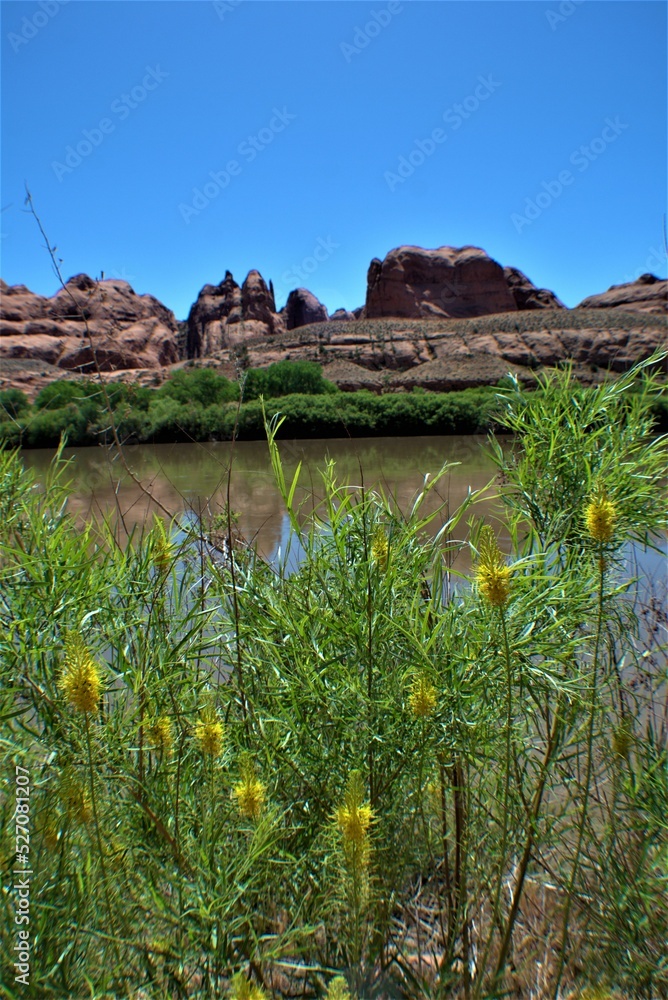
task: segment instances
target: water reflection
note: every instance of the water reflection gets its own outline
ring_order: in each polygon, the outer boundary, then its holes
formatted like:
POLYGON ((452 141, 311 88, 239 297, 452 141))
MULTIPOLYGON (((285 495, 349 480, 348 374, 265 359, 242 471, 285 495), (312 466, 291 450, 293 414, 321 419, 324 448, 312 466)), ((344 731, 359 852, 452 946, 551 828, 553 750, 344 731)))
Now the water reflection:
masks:
MULTIPOLYGON (((310 440, 278 442, 288 483, 300 460, 303 464, 297 497, 303 522, 323 499, 322 473, 329 459, 335 463, 337 481, 353 488, 382 489, 402 511, 408 512, 427 475, 434 477, 445 462, 454 463, 424 504, 424 512, 432 512, 443 506, 430 527, 434 534, 471 491, 480 490, 495 479, 495 466, 487 455, 485 436, 461 436, 310 440)), ((278 552, 285 554, 291 529, 272 475, 266 441, 228 443, 140 445, 125 448, 126 462, 136 477, 173 516, 189 510, 220 513, 226 504, 228 471, 231 463, 230 506, 239 516, 238 527, 245 537, 255 542, 262 557, 274 561, 278 552)), ((83 520, 97 514, 117 518, 128 532, 150 520, 153 512, 161 510, 127 474, 117 453, 106 448, 66 448, 64 456, 72 459, 67 475, 74 488, 69 508, 83 520)), ((628 573, 666 586, 665 538, 661 553, 635 547, 627 549, 628 573)), ((43 481, 54 452, 50 450, 24 451, 24 463, 43 481)), ((493 484, 485 500, 476 505, 475 514, 494 521, 499 511, 493 484)), ((453 563, 456 570, 470 572, 469 551, 466 547, 453 563)), ((463 539, 467 525, 461 524, 458 533, 463 539)), ((296 549, 293 541, 290 563, 294 561, 296 549)), ((499 531, 502 547, 509 540, 499 531)))
MULTIPOLYGON (((231 463, 230 506, 239 515, 238 526, 245 537, 254 540, 263 557, 273 560, 280 546, 284 552, 290 528, 273 478, 266 441, 228 443, 141 445, 125 448, 126 462, 139 481, 154 495, 159 504, 151 501, 125 470, 117 453, 101 448, 65 449, 64 457, 72 459, 67 475, 73 488, 70 510, 83 519, 98 515, 119 517, 128 531, 148 521, 161 504, 175 515, 190 509, 220 513, 226 504, 228 471, 231 463)), ((433 478, 445 462, 455 463, 429 497, 423 509, 430 512, 444 506, 431 528, 435 532, 471 490, 483 489, 493 478, 496 470, 485 452, 486 438, 479 436, 423 437, 309 440, 279 443, 286 479, 290 481, 299 461, 303 463, 296 499, 302 505, 300 515, 304 521, 323 498, 322 471, 329 459, 335 463, 337 481, 353 488, 382 489, 404 513, 409 510, 427 475, 433 478)), ((48 450, 25 451, 24 462, 43 481, 53 452, 48 450)), ((491 498, 478 506, 480 515, 494 516, 494 503, 491 498)))

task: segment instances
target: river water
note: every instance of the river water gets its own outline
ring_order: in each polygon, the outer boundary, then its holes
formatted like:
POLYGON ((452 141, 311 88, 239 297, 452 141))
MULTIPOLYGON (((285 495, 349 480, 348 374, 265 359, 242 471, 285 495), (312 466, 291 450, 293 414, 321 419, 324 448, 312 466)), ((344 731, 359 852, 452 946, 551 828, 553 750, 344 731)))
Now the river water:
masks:
MULTIPOLYGON (((430 529, 435 532, 471 491, 490 486, 485 499, 474 507, 474 515, 494 521, 500 510, 494 498, 496 469, 488 454, 485 436, 442 436, 311 440, 278 442, 288 483, 300 460, 303 464, 296 500, 301 503, 304 521, 323 496, 321 473, 329 459, 334 462, 338 482, 352 486, 383 490, 403 512, 409 510, 427 475, 434 477, 446 462, 452 465, 423 508, 431 512, 442 506, 430 529)), ((289 522, 275 484, 266 441, 229 443, 135 445, 124 448, 126 463, 140 482, 175 516, 189 510, 203 510, 213 516, 222 512, 226 501, 228 472, 231 462, 230 507, 238 516, 237 526, 245 538, 254 542, 263 557, 273 562, 285 550, 289 535, 289 522)), ((67 448, 63 456, 72 460, 65 476, 72 484, 71 510, 79 517, 119 515, 127 531, 151 521, 153 511, 160 512, 160 506, 150 500, 124 469, 118 454, 103 447, 67 448)), ((666 556, 659 553, 634 549, 629 551, 630 573, 666 582, 666 556)), ((54 451, 37 449, 23 452, 25 466, 34 470, 38 480, 43 482, 54 451)), ((468 554, 465 549, 459 558, 457 570, 469 572, 468 554)), ((463 536, 467 529, 463 523, 457 533, 463 536)))
MULTIPOLYGON (((462 436, 308 440, 278 442, 288 483, 299 461, 303 463, 297 500, 304 503, 304 518, 324 495, 321 473, 329 459, 334 462, 339 483, 385 491, 403 511, 409 510, 427 475, 433 477, 446 462, 453 464, 424 509, 434 511, 442 504, 454 511, 470 490, 480 490, 494 479, 495 469, 485 450, 485 437, 462 436)), ((255 542, 261 555, 272 560, 289 535, 289 523, 272 473, 266 441, 228 443, 136 445, 124 449, 126 462, 139 481, 175 516, 187 510, 207 510, 214 515, 223 511, 226 500, 228 471, 231 463, 230 507, 238 516, 237 526, 245 537, 255 542)), ((144 524, 158 508, 127 474, 117 453, 103 448, 67 448, 63 456, 72 460, 66 475, 73 488, 70 509, 81 518, 119 513, 128 529, 144 524)), ((38 480, 43 482, 54 451, 37 449, 24 452, 24 464, 35 471, 38 480)), ((479 506, 481 515, 491 516, 494 503, 491 498, 479 506)), ((433 526, 436 531, 447 517, 439 514, 433 526)))

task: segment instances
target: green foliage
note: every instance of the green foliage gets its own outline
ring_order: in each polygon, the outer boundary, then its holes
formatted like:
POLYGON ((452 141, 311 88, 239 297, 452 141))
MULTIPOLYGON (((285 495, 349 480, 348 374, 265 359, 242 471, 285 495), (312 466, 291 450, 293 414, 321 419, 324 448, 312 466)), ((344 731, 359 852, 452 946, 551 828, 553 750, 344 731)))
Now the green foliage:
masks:
POLYGON ((650 441, 655 428, 656 399, 660 387, 648 372, 655 361, 650 359, 613 382, 606 382, 593 389, 586 389, 574 379, 568 365, 559 377, 543 376, 539 379, 539 391, 528 394, 515 382, 502 395, 504 404, 497 417, 499 424, 517 437, 519 447, 503 456, 498 444, 494 448, 495 457, 509 483, 508 502, 534 524, 544 545, 558 541, 570 543, 582 536, 581 510, 596 482, 615 483, 612 499, 624 504, 626 520, 625 529, 630 538, 647 543, 652 519, 647 517, 648 491, 652 489, 654 470, 662 464, 666 443, 660 438, 650 441), (620 463, 626 475, 620 478, 620 463))
POLYGON ((101 386, 95 380, 67 380, 63 379, 49 383, 37 394, 34 405, 37 410, 56 410, 64 407, 71 403, 76 403, 80 406, 84 405, 85 401, 91 401, 96 408, 104 405, 104 398, 101 386))
POLYGON ((0 390, 0 421, 8 419, 15 419, 23 414, 29 407, 28 399, 22 391, 17 389, 0 390))
MULTIPOLYGON (((243 439, 263 439, 265 431, 259 396, 263 395, 269 413, 281 412, 286 417, 280 432, 283 436, 308 438, 473 433, 494 429, 502 400, 520 391, 521 398, 543 400, 543 415, 551 410, 549 379, 533 393, 523 393, 509 376, 499 388, 490 387, 438 394, 421 389, 406 393, 340 392, 323 378, 320 367, 313 363, 284 361, 265 369, 248 370, 244 387, 244 400, 237 415, 239 386, 210 369, 180 369, 158 390, 115 382, 101 386, 97 380, 64 380, 52 383, 40 391, 32 408, 16 397, 17 414, 11 419, 0 417, 0 446, 54 447, 60 431, 67 433, 70 444, 93 444, 112 441, 112 418, 121 442, 150 442, 231 440, 235 432, 243 439), (74 418, 74 407, 81 417, 74 418)), ((668 428, 668 400, 656 390, 646 413, 647 424, 657 431, 668 428)), ((619 383, 627 405, 642 392, 638 385, 628 386, 624 376, 619 383)), ((589 392, 572 379, 573 399, 589 392)), ((595 391, 615 393, 613 381, 595 391)), ((545 454, 542 441, 536 445, 542 462, 545 454)), ((519 434, 519 426, 507 428, 519 434)))
POLYGON ((31 416, 25 427, 23 443, 30 447, 57 447, 64 434, 71 445, 88 443, 87 427, 88 423, 86 413, 77 406, 74 401, 60 408, 39 410, 31 416))
POLYGON ((276 398, 293 394, 318 395, 338 392, 337 387, 323 378, 321 366, 314 362, 285 360, 261 369, 250 369, 246 372, 243 397, 248 401, 258 399, 261 395, 267 398, 276 398))
POLYGON ((192 370, 181 369, 173 374, 169 379, 155 394, 159 397, 169 397, 184 405, 193 405, 201 407, 208 407, 212 405, 218 405, 238 399, 239 390, 236 384, 209 368, 200 368, 192 370))
MULTIPOLYGON (((54 413, 69 409, 76 408, 87 424, 93 424, 102 419, 110 406, 113 410, 128 397, 128 388, 122 383, 110 383, 102 385, 95 379, 81 380, 59 380, 46 385, 36 396, 34 408, 38 416, 43 413, 54 413)), ((50 427, 55 425, 53 421, 32 421, 36 427, 50 427)), ((39 437, 33 428, 27 436, 27 443, 31 443, 39 437)), ((84 443, 80 436, 69 443, 84 443)), ((44 445, 51 444, 51 434, 44 445)))
MULTIPOLYGON (((497 403, 492 393, 484 390, 468 390, 449 394, 418 393, 377 396, 368 391, 315 395, 295 394, 265 401, 270 412, 280 411, 286 418, 281 430, 283 436, 304 438, 420 434, 472 433, 491 428, 497 403)), ((243 403, 238 411, 235 403, 203 405, 181 401, 170 393, 128 389, 126 397, 117 402, 113 417, 121 441, 148 442, 231 440, 237 427, 237 437, 248 440, 264 438, 263 408, 258 399, 243 403)), ((39 447, 54 446, 58 441, 59 429, 67 433, 70 444, 92 444, 111 439, 109 414, 99 404, 99 397, 76 398, 66 406, 24 413, 16 425, 8 421, 0 424, 0 443, 39 447), (75 409, 82 419, 73 419, 75 409)))
MULTIPOLYGON (((505 393, 505 424, 516 431, 518 450, 509 460, 491 443, 503 475, 499 511, 503 556, 490 529, 472 518, 478 495, 428 517, 424 500, 445 488, 448 468, 428 483, 404 517, 384 495, 338 483, 331 463, 323 473, 320 504, 308 518, 296 502, 299 471, 286 480, 276 441, 291 418, 275 418, 266 426, 271 462, 292 528, 282 566, 271 567, 244 548, 232 560, 216 557, 186 524, 154 524, 122 545, 108 524, 79 525, 67 510, 66 468, 57 456, 45 488, 38 491, 16 454, 0 454, 0 858, 14 858, 17 763, 30 779, 31 959, 29 997, 98 996, 197 997, 287 995, 426 998, 570 995, 586 989, 641 999, 667 993, 665 859, 668 845, 665 719, 665 619, 659 599, 642 604, 623 559, 627 541, 665 529, 666 453, 650 434, 653 385, 639 370, 619 387, 575 392, 568 371, 555 373, 533 397, 514 386, 505 393), (96 711, 83 712, 62 684, 74 633, 82 639, 105 690, 96 711), (602 486, 614 507, 614 536, 601 543, 587 537, 585 512, 602 486), (243 783, 255 783, 257 808, 241 809, 243 783), (454 573, 453 559, 471 553, 475 571, 454 573), (222 727, 222 740, 202 741, 206 726, 222 727), (424 531, 433 516, 443 519, 436 535, 424 531)), ((221 406, 194 409, 165 394, 140 415, 154 429, 228 414, 221 406)), ((0 981, 13 984, 16 896, 0 896, 0 981)), ((381 398, 355 394, 360 421, 378 419, 381 398)), ((37 416, 65 419, 74 403, 37 416)), ((289 396, 280 402, 299 410, 307 396, 289 396)), ((314 401, 325 408, 339 398, 323 396, 314 401)))

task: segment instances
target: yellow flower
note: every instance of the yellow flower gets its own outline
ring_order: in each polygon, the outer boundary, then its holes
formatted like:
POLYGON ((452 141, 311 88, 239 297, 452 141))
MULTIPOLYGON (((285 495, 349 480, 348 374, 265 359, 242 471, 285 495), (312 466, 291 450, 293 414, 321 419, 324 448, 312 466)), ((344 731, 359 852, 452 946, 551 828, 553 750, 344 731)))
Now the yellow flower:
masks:
POLYGON ((266 798, 266 785, 256 777, 252 763, 244 762, 241 769, 243 779, 233 788, 233 795, 236 799, 239 813, 244 817, 256 820, 260 817, 266 798))
POLYGON ((600 543, 608 542, 612 539, 618 515, 616 506, 609 500, 604 486, 598 485, 585 510, 585 520, 588 533, 596 541, 600 543))
POLYGON ((168 571, 174 558, 174 547, 167 534, 163 521, 154 513, 154 527, 151 533, 151 551, 153 562, 159 573, 163 574, 168 571))
POLYGON ((505 564, 505 558, 499 547, 491 527, 485 525, 482 530, 480 540, 480 557, 476 575, 478 586, 482 595, 491 605, 501 608, 507 603, 510 593, 512 568, 505 564))
POLYGON ((237 973, 232 979, 231 984, 230 1000, 266 1000, 266 994, 262 988, 251 982, 241 973, 237 973))
POLYGON ((412 683, 411 693, 408 699, 411 710, 416 717, 428 717, 434 712, 437 702, 437 694, 436 689, 426 675, 422 673, 415 677, 412 683))
POLYGON ((364 790, 361 776, 358 771, 353 771, 350 776, 343 803, 337 807, 335 814, 345 845, 364 846, 373 815, 370 805, 362 804, 364 790))
POLYGON ((615 754, 621 757, 627 757, 633 743, 633 734, 628 722, 622 722, 614 731, 612 737, 612 747, 615 754))
POLYGON ((387 567, 389 548, 388 542, 383 525, 377 525, 374 531, 371 550, 372 560, 383 573, 387 567))
POLYGON ((50 823, 43 829, 43 842, 47 849, 52 852, 57 849, 59 840, 59 830, 54 824, 50 823))
POLYGON ((68 818, 82 824, 90 822, 93 816, 89 795, 86 789, 73 774, 66 772, 61 781, 61 799, 68 818))
POLYGON ((195 736, 200 745, 201 752, 206 755, 217 757, 222 751, 224 728, 217 712, 213 707, 208 706, 202 711, 199 722, 195 725, 195 736))
POLYGON ((68 632, 65 637, 65 667, 60 680, 60 686, 68 702, 79 711, 92 713, 97 712, 102 689, 102 682, 99 667, 93 659, 81 635, 77 632, 68 632))
POLYGON ((167 715, 163 715, 156 718, 149 726, 147 732, 148 738, 155 747, 165 753, 169 753, 173 746, 173 729, 171 719, 167 715))
POLYGON ((352 1000, 345 978, 342 976, 335 976, 330 982, 326 996, 326 1000, 352 1000))

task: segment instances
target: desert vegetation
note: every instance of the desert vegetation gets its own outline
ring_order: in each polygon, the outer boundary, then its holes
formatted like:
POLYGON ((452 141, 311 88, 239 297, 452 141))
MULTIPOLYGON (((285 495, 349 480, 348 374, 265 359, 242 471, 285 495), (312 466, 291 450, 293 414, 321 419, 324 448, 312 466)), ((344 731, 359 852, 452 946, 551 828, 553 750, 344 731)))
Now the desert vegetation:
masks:
MULTIPOLYGON (((71 445, 107 444, 113 441, 112 422, 121 443, 262 439, 265 435, 263 404, 270 415, 280 410, 284 418, 279 435, 296 438, 357 437, 392 435, 474 433, 495 429, 499 400, 496 385, 443 393, 416 388, 410 392, 375 394, 367 390, 343 393, 323 377, 321 366, 313 362, 283 361, 262 369, 249 369, 235 382, 209 368, 186 368, 175 371, 158 389, 117 382, 102 386, 95 378, 56 380, 40 390, 31 406, 23 392, 16 389, 0 391, 0 446, 57 447, 63 434, 71 445)), ((668 427, 668 401, 657 393, 650 404, 657 431, 668 427)))
POLYGON ((493 392, 485 389, 448 393, 418 392, 377 396, 368 391, 342 393, 323 377, 321 367, 313 362, 288 361, 245 372, 240 382, 230 380, 209 368, 177 370, 161 387, 155 389, 112 382, 104 388, 94 379, 58 380, 40 390, 31 407, 22 392, 12 389, 0 393, 0 445, 31 447, 56 447, 64 434, 71 445, 103 444, 112 441, 111 419, 123 443, 249 439, 265 437, 262 397, 269 412, 280 409, 286 419, 280 432, 293 437, 366 436, 390 434, 473 432, 491 427, 491 413, 497 402, 493 392))
POLYGON ((57 454, 46 487, 38 490, 16 452, 0 450, 0 663, 1 857, 8 872, 16 863, 17 774, 30 785, 30 987, 15 983, 16 895, 9 890, 0 897, 1 978, 7 997, 316 997, 340 998, 661 997, 668 991, 666 881, 668 786, 665 620, 660 601, 638 586, 628 569, 629 544, 653 545, 666 526, 662 490, 667 470, 664 441, 656 438, 652 410, 659 386, 646 365, 612 382, 584 389, 564 370, 544 378, 535 394, 508 382, 495 419, 517 439, 512 451, 489 442, 499 470, 498 521, 480 523, 474 492, 459 509, 440 508, 440 531, 427 536, 424 499, 440 480, 428 481, 405 516, 384 495, 338 482, 332 464, 323 473, 324 502, 306 524, 294 501, 299 472, 287 482, 276 444, 282 418, 265 422, 271 462, 301 556, 297 570, 268 565, 235 540, 231 516, 214 549, 203 526, 156 520, 120 546, 112 522, 77 526, 67 509, 67 467, 57 454), (463 546, 472 550, 475 569, 471 579, 453 573, 450 556, 463 546))

